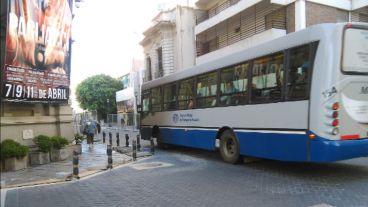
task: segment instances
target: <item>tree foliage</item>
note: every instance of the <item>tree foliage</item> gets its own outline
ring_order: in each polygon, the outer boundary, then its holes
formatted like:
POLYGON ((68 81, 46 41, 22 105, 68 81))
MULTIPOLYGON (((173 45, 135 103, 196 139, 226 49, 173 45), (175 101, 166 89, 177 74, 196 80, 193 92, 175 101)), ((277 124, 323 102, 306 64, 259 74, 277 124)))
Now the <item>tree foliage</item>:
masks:
POLYGON ((116 92, 122 89, 123 86, 119 80, 115 79, 108 75, 100 74, 101 75, 96 75, 88 78, 83 81, 77 86, 76 91, 76 96, 81 108, 85 110, 93 111, 96 110, 98 115, 98 119, 104 118, 109 113, 116 113, 116 92))

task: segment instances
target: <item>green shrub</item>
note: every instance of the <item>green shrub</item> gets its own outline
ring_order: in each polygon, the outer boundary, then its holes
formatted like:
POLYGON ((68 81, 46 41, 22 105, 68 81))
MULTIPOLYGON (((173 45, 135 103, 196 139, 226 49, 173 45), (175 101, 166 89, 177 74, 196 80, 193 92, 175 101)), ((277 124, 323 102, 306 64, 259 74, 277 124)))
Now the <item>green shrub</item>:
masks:
POLYGON ((59 136, 54 136, 50 138, 52 144, 52 148, 56 149, 60 149, 67 145, 68 144, 68 140, 66 138, 59 136))
POLYGON ((77 132, 74 136, 74 137, 76 144, 78 144, 82 143, 82 142, 84 138, 83 136, 78 133, 77 132))
POLYGON ((12 158, 14 157, 18 159, 23 157, 27 155, 29 150, 28 146, 22 145, 19 143, 15 141, 10 139, 7 139, 3 141, 0 146, 1 158, 3 160, 7 158, 12 158))
POLYGON ((44 135, 40 135, 36 136, 33 140, 34 142, 38 147, 41 152, 50 152, 51 148, 52 148, 52 144, 50 138, 48 136, 44 135))

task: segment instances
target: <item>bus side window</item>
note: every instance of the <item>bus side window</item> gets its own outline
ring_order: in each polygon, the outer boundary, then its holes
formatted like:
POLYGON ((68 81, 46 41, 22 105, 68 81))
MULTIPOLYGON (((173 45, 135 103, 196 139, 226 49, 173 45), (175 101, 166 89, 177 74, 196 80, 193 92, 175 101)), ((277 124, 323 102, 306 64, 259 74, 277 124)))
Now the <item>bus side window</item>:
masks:
POLYGON ((252 89, 251 94, 252 95, 251 100, 254 103, 270 102, 281 101, 281 95, 283 76, 284 71, 283 67, 284 53, 279 53, 274 55, 261 58, 255 60, 253 65, 253 69, 251 89, 252 89))
POLYGON ((308 98, 308 82, 309 76, 308 78, 310 67, 310 62, 309 45, 305 45, 290 50, 289 63, 289 67, 287 87, 288 87, 287 92, 288 90, 287 97, 289 99, 301 99, 308 98))
POLYGON ((162 107, 161 106, 162 99, 161 98, 161 89, 162 88, 159 87, 151 89, 151 106, 152 106, 151 110, 152 112, 156 112, 161 111, 162 107))
POLYGON ((194 103, 193 99, 194 95, 194 78, 189 78, 191 79, 188 79, 180 81, 179 86, 178 99, 179 105, 179 109, 181 110, 190 109, 194 108, 194 103))
POLYGON ((174 84, 170 84, 163 87, 164 101, 164 110, 173 110, 177 109, 177 105, 176 100, 177 102, 176 87, 176 83, 172 83, 174 84))
POLYGON ((216 106, 217 82, 217 72, 214 72, 210 73, 198 76, 197 89, 197 95, 196 108, 197 106, 200 108, 212 107, 216 106))
POLYGON ((149 112, 151 107, 150 104, 150 90, 146 90, 142 92, 142 114, 141 112, 142 117, 143 117, 147 116, 149 112))
POLYGON ((222 106, 236 105, 241 104, 245 104, 247 99, 247 79, 248 63, 244 63, 228 68, 222 69, 220 76, 220 97, 219 101, 220 101, 219 105, 222 106))

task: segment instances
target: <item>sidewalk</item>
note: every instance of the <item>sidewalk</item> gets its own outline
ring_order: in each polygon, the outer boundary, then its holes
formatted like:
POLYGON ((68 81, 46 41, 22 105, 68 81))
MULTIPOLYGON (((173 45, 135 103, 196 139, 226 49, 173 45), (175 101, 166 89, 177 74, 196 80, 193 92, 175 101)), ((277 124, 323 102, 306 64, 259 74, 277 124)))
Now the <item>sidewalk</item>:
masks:
MULTIPOLYGON (((1 172, 1 188, 8 188, 44 184, 60 182, 71 180, 73 167, 72 163, 72 159, 68 159, 68 160, 56 162, 52 162, 48 164, 35 166, 30 166, 23 170, 8 172, 1 172)), ((106 138, 106 143, 102 143, 102 135, 100 134, 95 140, 97 141, 91 149, 88 145, 85 139, 82 145, 82 153, 79 157, 79 176, 84 177, 101 171, 106 170, 107 162, 106 146, 108 143, 108 138, 106 138)), ((126 154, 122 154, 113 150, 112 156, 113 162, 113 167, 127 163, 132 161, 131 153, 132 149, 131 142, 132 144, 132 139, 130 139, 130 147, 126 148, 124 147, 126 154)), ((138 159, 141 157, 150 156, 149 142, 142 139, 142 150, 137 154, 138 159)), ((125 140, 121 139, 121 144, 119 145, 125 144, 125 140)), ((113 148, 116 148, 116 143, 113 143, 113 148)))

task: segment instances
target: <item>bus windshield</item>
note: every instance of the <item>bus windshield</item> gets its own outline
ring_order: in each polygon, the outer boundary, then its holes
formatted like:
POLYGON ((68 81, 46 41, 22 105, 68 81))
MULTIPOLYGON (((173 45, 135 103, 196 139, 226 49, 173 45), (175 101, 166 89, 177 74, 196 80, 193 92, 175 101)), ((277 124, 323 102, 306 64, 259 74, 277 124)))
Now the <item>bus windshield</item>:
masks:
POLYGON ((368 74, 368 30, 353 28, 349 28, 345 30, 344 47, 342 64, 342 68, 344 72, 351 73, 355 73, 368 74))

